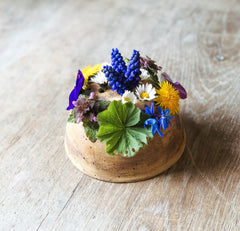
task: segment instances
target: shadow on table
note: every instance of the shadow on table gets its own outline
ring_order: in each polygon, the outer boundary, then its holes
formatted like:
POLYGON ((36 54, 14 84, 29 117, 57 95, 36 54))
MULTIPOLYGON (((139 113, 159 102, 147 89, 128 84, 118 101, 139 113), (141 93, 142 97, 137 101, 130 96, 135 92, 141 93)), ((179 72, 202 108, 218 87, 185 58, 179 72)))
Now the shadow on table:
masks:
POLYGON ((224 118, 224 121, 217 121, 213 123, 209 123, 206 121, 202 121, 198 123, 194 121, 191 117, 184 116, 183 122, 185 127, 187 138, 186 146, 183 154, 179 161, 168 170, 165 174, 168 174, 172 172, 178 172, 191 169, 197 167, 200 171, 205 173, 214 171, 218 170, 220 171, 230 163, 236 159, 234 151, 234 141, 239 138, 235 136, 240 128, 239 127, 235 127, 231 129, 224 128, 224 126, 229 126, 226 122, 226 118, 224 118))

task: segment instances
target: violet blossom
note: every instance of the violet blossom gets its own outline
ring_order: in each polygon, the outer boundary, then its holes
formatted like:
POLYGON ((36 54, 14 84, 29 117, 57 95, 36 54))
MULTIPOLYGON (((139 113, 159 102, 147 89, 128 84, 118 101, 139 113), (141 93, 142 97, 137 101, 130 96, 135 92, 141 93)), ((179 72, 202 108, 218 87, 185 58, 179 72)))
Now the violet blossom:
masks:
POLYGON ((76 79, 76 83, 74 88, 71 92, 69 96, 69 107, 68 105, 67 110, 70 110, 74 108, 75 107, 75 103, 73 103, 73 101, 77 101, 78 97, 79 94, 81 90, 84 83, 84 77, 81 71, 79 69, 78 71, 77 77, 76 79))

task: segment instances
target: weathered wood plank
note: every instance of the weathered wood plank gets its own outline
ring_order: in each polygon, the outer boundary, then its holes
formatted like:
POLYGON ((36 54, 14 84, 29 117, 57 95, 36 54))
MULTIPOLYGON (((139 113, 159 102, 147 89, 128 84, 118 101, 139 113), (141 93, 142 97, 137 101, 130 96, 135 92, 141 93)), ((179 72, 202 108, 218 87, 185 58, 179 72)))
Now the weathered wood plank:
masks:
POLYGON ((188 0, 178 1, 109 1, 37 1, 0 1, 0 143, 0 230, 167 230, 240 230, 240 183, 239 179, 240 167, 240 91, 240 61, 240 2, 235 0, 192 1, 188 0), (98 181, 85 176, 74 167, 66 157, 63 143, 67 114, 65 109, 77 69, 108 60, 111 47, 119 47, 126 56, 131 54, 132 49, 138 49, 159 62, 175 81, 181 82, 188 90, 189 98, 180 104, 187 135, 187 145, 183 157, 168 171, 151 180, 129 184, 114 184, 98 181))

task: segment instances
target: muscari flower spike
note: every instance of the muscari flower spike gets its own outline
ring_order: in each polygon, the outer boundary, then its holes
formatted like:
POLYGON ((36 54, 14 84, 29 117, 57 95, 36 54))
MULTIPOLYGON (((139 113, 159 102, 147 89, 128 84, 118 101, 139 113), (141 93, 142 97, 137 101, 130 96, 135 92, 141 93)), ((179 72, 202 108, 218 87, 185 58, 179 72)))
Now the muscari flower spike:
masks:
POLYGON ((151 108, 149 108, 146 104, 145 107, 145 113, 149 114, 151 117, 144 122, 144 128, 146 128, 146 126, 151 126, 151 133, 154 134, 157 132, 162 138, 163 134, 160 130, 162 126, 163 130, 165 130, 171 124, 170 120, 174 118, 173 116, 169 115, 169 111, 168 109, 164 110, 159 106, 158 107, 158 115, 154 114, 154 104, 155 103, 151 102, 151 108))
POLYGON ((109 65, 105 66, 104 65, 103 71, 106 77, 109 82, 109 84, 112 88, 113 91, 117 90, 118 94, 123 95, 126 89, 126 86, 124 85, 125 77, 123 73, 119 74, 112 66, 107 66, 109 65))
POLYGON ((127 67, 125 63, 121 54, 117 48, 116 49, 112 49, 111 57, 112 63, 111 61, 112 66, 116 72, 120 74, 121 73, 123 73, 125 75, 126 70, 127 72, 127 67))
POLYGON ((84 77, 81 71, 79 69, 78 72, 76 80, 76 83, 74 88, 71 92, 69 96, 69 107, 68 105, 67 110, 70 110, 74 108, 75 107, 73 103, 74 100, 75 102, 78 98, 78 96, 83 86, 84 82, 84 77))
POLYGON ((108 66, 108 65, 103 67, 103 71, 105 74, 113 91, 115 91, 115 90, 122 96, 125 91, 126 90, 130 90, 130 91, 136 87, 141 79, 140 76, 141 73, 140 68, 140 55, 138 51, 134 50, 133 49, 133 54, 129 62, 127 67, 125 63, 122 56, 117 48, 116 49, 112 49, 111 58, 112 62, 112 66, 108 66))
POLYGON ((141 76, 140 65, 140 55, 138 51, 134 50, 133 49, 133 54, 128 64, 126 73, 125 74, 126 78, 127 76, 127 89, 130 90, 134 89, 137 85, 138 86, 140 79, 141 81, 140 74, 141 76))

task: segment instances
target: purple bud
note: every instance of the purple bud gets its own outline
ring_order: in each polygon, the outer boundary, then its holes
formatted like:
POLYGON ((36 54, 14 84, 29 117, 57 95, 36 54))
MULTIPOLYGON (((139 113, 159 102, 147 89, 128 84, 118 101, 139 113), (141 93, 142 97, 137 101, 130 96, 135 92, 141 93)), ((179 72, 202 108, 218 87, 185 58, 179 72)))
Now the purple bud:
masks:
POLYGON ((148 66, 148 64, 146 60, 144 63, 144 67, 147 68, 148 66))
POLYGON ((80 117, 77 119, 77 123, 80 123, 82 121, 83 117, 82 115, 81 117, 80 117))
POLYGON ((94 99, 94 92, 91 92, 90 95, 89 99, 94 99))
POLYGON ((72 103, 74 106, 75 108, 77 106, 77 102, 76 101, 72 101, 72 103))

